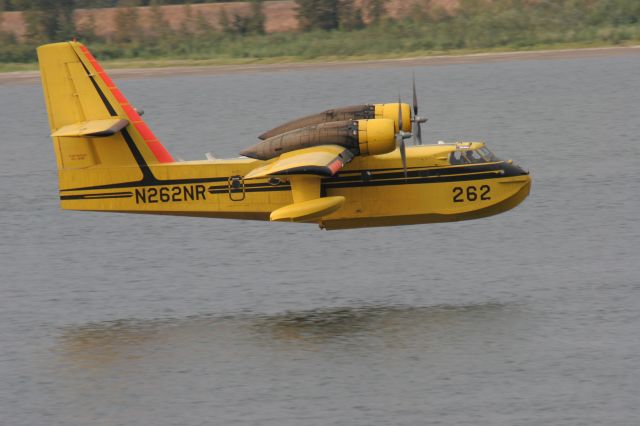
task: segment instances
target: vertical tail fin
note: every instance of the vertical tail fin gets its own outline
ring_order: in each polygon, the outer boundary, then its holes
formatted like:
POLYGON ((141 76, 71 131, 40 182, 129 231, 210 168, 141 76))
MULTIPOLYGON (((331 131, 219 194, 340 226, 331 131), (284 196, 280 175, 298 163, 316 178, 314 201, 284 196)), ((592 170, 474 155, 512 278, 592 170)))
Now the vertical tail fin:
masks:
POLYGON ((140 166, 137 175, 146 174, 147 166, 157 164, 174 162, 173 158, 163 146, 85 46, 77 42, 65 42, 41 46, 37 50, 44 93, 58 166, 60 170, 83 169, 89 167, 140 166))

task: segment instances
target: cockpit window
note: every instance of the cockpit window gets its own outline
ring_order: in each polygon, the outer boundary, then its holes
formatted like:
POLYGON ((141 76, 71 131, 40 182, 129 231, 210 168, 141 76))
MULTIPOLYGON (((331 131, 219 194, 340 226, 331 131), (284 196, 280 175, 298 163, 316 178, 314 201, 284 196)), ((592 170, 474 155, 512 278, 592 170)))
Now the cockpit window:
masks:
POLYGON ((473 150, 469 149, 458 149, 452 152, 449 157, 450 163, 452 165, 470 164, 491 162, 500 161, 490 150, 484 147, 477 149, 473 150))
POLYGON ((499 160, 490 150, 485 147, 484 147, 477 150, 488 162, 492 162, 499 161, 499 160))

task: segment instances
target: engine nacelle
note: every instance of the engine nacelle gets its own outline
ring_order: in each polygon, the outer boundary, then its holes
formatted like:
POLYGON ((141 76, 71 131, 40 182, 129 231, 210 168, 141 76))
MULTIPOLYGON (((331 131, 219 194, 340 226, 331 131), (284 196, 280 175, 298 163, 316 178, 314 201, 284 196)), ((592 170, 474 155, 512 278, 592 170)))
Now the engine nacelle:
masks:
POLYGON ((392 120, 394 123, 396 132, 398 131, 399 117, 399 111, 402 115, 402 130, 406 132, 411 132, 412 128, 411 115, 411 105, 404 103, 391 103, 387 104, 375 104, 375 119, 383 118, 392 120))
POLYGON ((262 134, 258 138, 264 140, 295 130, 326 123, 354 120, 381 119, 389 119, 394 121, 396 133, 398 131, 399 115, 400 110, 402 114, 403 131, 410 132, 412 127, 411 118, 411 108, 409 104, 403 103, 389 103, 387 104, 368 104, 345 107, 327 110, 323 112, 296 119, 281 125, 262 134))
POLYGON ((373 155, 391 152, 395 149, 395 141, 396 125, 392 119, 380 118, 382 119, 373 119, 351 120, 323 123, 289 131, 269 138, 249 148, 243 150, 240 154, 244 156, 261 160, 269 160, 287 152, 322 145, 339 145, 349 149, 356 155, 373 155))
POLYGON ((382 154, 390 152, 395 149, 395 124, 393 120, 384 118, 380 119, 358 120, 358 146, 359 154, 364 156, 382 154))

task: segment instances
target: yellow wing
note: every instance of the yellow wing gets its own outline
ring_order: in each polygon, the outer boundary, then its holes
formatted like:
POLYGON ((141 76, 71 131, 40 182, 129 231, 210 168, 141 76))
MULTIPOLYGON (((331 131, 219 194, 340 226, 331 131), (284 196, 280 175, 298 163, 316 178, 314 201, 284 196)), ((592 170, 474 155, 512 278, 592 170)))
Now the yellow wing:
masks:
POLYGON ((347 149, 341 146, 335 145, 321 145, 313 147, 297 150, 283 154, 268 164, 253 170, 244 177, 245 180, 252 179, 263 178, 267 176, 280 175, 304 175, 332 176, 336 173, 353 158, 353 154, 347 149))

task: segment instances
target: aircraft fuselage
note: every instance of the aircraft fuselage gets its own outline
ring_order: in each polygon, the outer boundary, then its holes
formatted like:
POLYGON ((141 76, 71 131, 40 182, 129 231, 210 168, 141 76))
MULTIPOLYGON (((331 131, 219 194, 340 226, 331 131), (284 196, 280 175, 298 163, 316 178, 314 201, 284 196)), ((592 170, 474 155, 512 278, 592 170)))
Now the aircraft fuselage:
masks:
MULTIPOLYGON (((316 222, 323 228, 334 229, 441 222, 471 219, 493 215, 513 208, 525 199, 530 190, 531 180, 527 172, 509 161, 498 161, 475 164, 450 165, 442 154, 452 149, 450 145, 425 145, 408 148, 408 171, 406 181, 398 151, 382 155, 356 158, 336 175, 321 179, 321 193, 322 197, 345 196, 346 202, 341 209, 316 222)), ((227 160, 190 161, 140 167, 136 174, 128 166, 126 175, 133 177, 130 181, 105 183, 105 176, 123 176, 122 170, 101 168, 93 172, 92 168, 60 171, 61 204, 64 209, 192 216, 202 217, 268 220, 271 212, 293 202, 290 179, 285 176, 244 181, 243 176, 265 162, 258 160, 239 158, 227 160), (74 176, 81 173, 85 186, 74 186, 74 176)))

